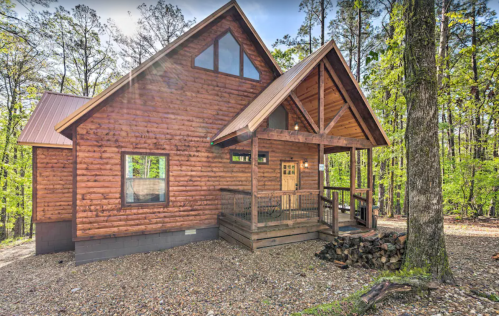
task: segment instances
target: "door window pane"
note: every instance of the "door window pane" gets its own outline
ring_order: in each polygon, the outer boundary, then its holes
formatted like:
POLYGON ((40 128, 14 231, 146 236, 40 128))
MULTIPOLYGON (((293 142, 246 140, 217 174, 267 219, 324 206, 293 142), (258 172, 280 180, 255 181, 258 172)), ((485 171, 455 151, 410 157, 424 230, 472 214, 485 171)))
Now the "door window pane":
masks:
POLYGON ((244 77, 252 79, 258 80, 260 79, 260 75, 255 67, 251 61, 246 54, 247 53, 243 53, 243 63, 244 69, 243 71, 244 77))
POLYGON ((236 40, 233 37, 229 31, 224 37, 219 40, 219 71, 222 72, 235 75, 240 75, 240 47, 236 40))
POLYGON ((195 58, 195 66, 212 70, 214 70, 214 45, 211 45, 199 55, 195 58))
POLYGON ((125 200, 127 204, 138 203, 158 203, 166 201, 166 174, 168 171, 166 162, 167 156, 127 155, 125 155, 125 168, 126 172, 125 177, 125 200))

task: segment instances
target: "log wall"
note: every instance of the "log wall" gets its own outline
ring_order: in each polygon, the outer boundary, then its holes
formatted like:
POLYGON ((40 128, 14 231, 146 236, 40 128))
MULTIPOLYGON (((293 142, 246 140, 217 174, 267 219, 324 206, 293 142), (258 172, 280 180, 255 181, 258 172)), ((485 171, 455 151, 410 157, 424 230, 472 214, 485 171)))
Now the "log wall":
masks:
POLYGON ((71 149, 48 148, 40 147, 33 147, 34 157, 33 161, 36 174, 36 183, 34 183, 34 218, 36 223, 64 221, 72 220, 72 170, 73 166, 71 149))
MULTIPOLYGON (((165 230, 178 230, 213 226, 217 224, 217 215, 220 211, 220 188, 251 189, 250 165, 230 164, 229 149, 250 149, 248 142, 224 149, 210 145, 210 138, 230 120, 273 80, 273 76, 270 70, 240 26, 231 16, 227 16, 199 37, 192 39, 177 53, 151 67, 134 83, 105 101, 106 105, 87 120, 77 127, 77 162, 76 223, 77 239, 95 238, 157 232, 165 230), (121 208, 121 151, 168 153, 170 158, 170 185, 169 189, 170 203, 167 208, 141 207, 121 208), (192 68, 192 57, 198 55, 216 36, 230 28, 261 73, 261 82, 254 81, 192 68)), ((301 189, 317 189, 317 145, 300 144, 261 140, 259 151, 270 151, 269 164, 259 167, 259 190, 280 190, 280 160, 308 160, 310 167, 301 172, 301 189)), ((289 124, 293 126, 296 121, 305 129, 302 120, 298 119, 289 102, 284 102, 289 114, 289 124)), ((262 128, 268 125, 264 121, 262 128)))

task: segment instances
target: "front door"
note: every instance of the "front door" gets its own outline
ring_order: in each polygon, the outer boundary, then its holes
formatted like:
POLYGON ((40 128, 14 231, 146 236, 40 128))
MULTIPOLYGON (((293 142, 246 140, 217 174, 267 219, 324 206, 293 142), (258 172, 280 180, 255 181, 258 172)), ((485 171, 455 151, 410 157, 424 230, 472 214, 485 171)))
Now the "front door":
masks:
MULTIPOLYGON (((298 190, 299 188, 298 175, 299 177, 298 170, 298 163, 294 162, 283 162, 281 171, 282 177, 281 190, 286 191, 298 190)), ((291 196, 287 195, 283 195, 282 200, 283 209, 298 209, 298 196, 293 195, 291 196)))

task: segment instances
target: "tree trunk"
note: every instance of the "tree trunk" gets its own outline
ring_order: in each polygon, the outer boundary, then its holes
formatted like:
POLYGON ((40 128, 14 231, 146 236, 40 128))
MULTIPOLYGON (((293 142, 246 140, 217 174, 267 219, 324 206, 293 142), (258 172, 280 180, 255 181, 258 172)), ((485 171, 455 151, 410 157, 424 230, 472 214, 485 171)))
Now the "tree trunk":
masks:
POLYGON ((407 250, 404 264, 408 269, 421 268, 427 270, 438 280, 444 282, 454 282, 453 276, 449 266, 444 234, 441 179, 439 154, 437 81, 435 51, 435 21, 434 0, 404 0, 405 7, 406 35, 406 45, 404 50, 405 92, 408 111, 406 133, 408 204, 408 227, 407 250))
POLYGON ((386 171, 386 160, 382 160, 380 163, 380 169, 378 197, 379 209, 379 213, 380 215, 384 215, 386 211, 385 208, 385 186, 383 182, 386 171))
POLYGON ((361 8, 359 5, 358 12, 358 31, 357 38, 358 36, 357 47, 357 80, 360 84, 360 79, 361 59, 361 46, 362 22, 362 13, 361 8))
POLYGON ((325 42, 325 0, 320 0, 321 10, 321 46, 323 46, 325 42))

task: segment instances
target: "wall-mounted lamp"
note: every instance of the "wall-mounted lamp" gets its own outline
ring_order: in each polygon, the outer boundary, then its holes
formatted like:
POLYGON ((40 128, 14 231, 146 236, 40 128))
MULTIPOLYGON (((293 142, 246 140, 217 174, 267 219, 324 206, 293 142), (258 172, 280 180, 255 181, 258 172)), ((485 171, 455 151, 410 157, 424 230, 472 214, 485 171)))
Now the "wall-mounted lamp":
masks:
POLYGON ((308 168, 309 166, 308 161, 309 160, 305 159, 303 165, 304 168, 308 168))
POLYGON ((298 122, 295 122, 294 126, 294 130, 297 131, 299 130, 299 126, 298 122))

